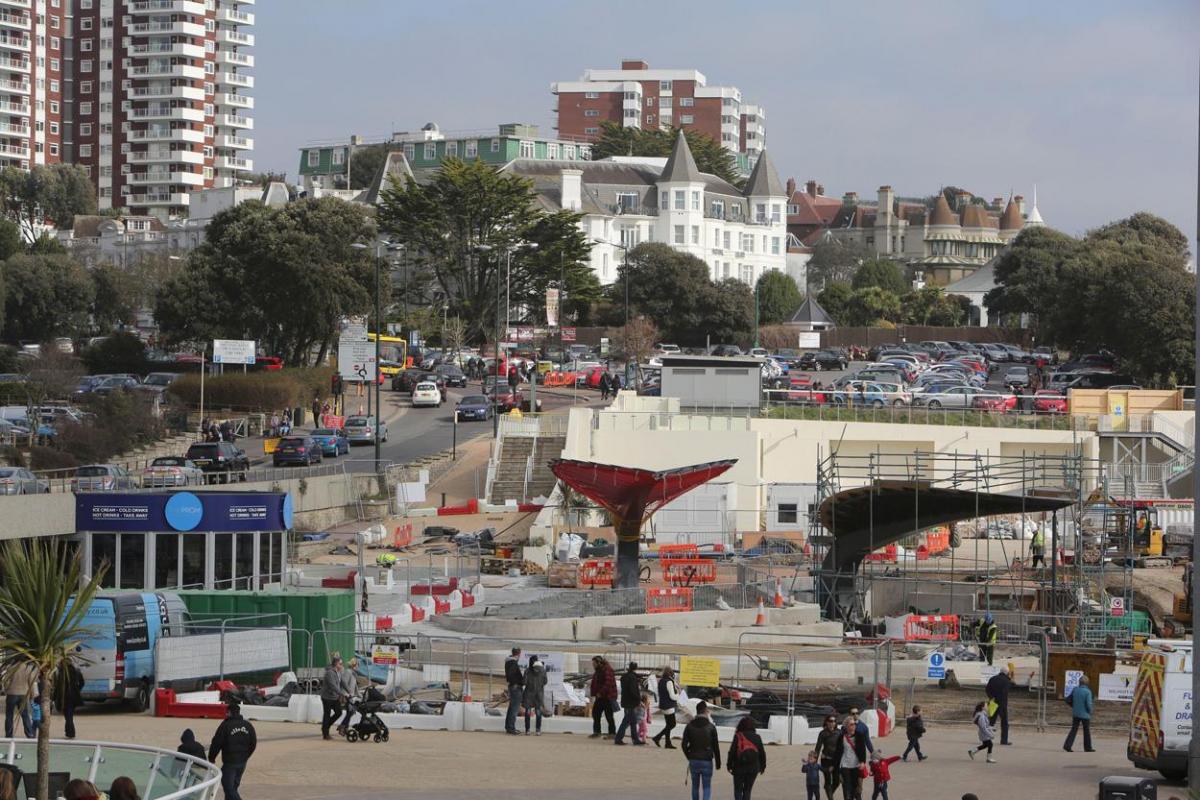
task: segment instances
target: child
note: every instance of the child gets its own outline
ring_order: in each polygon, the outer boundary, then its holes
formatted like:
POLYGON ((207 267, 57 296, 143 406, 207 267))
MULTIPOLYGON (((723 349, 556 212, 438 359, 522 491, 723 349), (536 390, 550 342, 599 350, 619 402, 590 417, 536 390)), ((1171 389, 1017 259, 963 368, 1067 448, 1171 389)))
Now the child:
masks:
POLYGON ((901 758, 906 762, 910 752, 916 752, 919 762, 927 758, 921 751, 919 740, 926 731, 924 722, 921 713, 920 705, 913 705, 912 714, 906 718, 906 733, 908 744, 901 758))
POLYGON ((806 760, 802 767, 802 773, 805 775, 806 781, 807 800, 820 800, 820 785, 822 774, 816 751, 810 751, 806 760))
POLYGON ((980 745, 968 750, 968 755, 973 759, 975 754, 981 750, 987 750, 986 763, 996 763, 992 756, 994 732, 990 725, 984 702, 980 702, 975 706, 974 721, 977 727, 980 745))
POLYGON ((650 704, 651 698, 648 693, 642 693, 641 698, 641 704, 637 711, 636 722, 640 741, 644 744, 647 738, 651 722, 651 711, 650 704))
POLYGON ((871 800, 876 800, 881 797, 885 800, 889 800, 887 786, 890 779, 890 764, 900 760, 900 756, 884 757, 880 749, 876 748, 870 758, 870 771, 874 781, 874 788, 871 800))

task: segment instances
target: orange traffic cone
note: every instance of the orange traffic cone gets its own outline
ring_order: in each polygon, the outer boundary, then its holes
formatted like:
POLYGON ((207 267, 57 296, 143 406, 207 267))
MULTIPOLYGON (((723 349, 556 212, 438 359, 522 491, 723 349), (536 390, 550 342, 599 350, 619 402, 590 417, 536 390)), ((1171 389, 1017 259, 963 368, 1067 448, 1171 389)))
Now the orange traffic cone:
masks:
POLYGON ((761 597, 758 606, 756 618, 754 624, 757 627, 761 627, 766 625, 767 617, 765 608, 761 597))
POLYGON ((784 607, 784 599, 782 593, 780 580, 776 578, 775 583, 774 606, 776 609, 784 607))
POLYGON ((467 703, 472 702, 470 679, 464 678, 463 683, 463 687, 462 702, 467 703))

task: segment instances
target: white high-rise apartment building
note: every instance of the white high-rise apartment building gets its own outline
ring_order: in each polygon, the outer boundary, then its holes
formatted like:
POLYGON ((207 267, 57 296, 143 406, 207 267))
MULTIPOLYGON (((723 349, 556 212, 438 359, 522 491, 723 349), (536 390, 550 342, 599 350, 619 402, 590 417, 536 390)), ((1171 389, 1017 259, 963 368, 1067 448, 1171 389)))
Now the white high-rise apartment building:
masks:
POLYGON ((239 176, 251 172, 253 88, 251 49, 254 0, 0 0, 0 167, 63 162, 84 165, 96 183, 99 206, 166 218, 186 214, 189 190, 233 185, 239 176))

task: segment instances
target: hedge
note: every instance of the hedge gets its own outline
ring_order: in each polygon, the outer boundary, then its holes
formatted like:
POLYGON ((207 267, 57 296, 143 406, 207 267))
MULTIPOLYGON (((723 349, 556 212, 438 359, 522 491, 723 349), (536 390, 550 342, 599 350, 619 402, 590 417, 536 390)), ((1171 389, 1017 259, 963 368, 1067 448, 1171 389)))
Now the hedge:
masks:
MULTIPOLYGON (((206 378, 204 384, 204 401, 206 408, 226 408, 240 411, 268 413, 298 406, 307 406, 315 395, 325 398, 329 396, 333 369, 329 367, 316 367, 263 372, 236 373, 206 378)), ((172 398, 191 407, 200 407, 200 375, 183 375, 171 384, 168 393, 172 398)))

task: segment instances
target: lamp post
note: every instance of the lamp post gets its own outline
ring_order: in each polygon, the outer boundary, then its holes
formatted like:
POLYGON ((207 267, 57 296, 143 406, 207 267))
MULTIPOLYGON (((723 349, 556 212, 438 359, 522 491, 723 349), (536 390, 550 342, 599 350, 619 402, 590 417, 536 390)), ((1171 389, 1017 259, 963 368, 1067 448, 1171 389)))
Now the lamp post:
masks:
MULTIPOLYGON (((388 240, 378 240, 375 249, 374 278, 375 286, 374 294, 375 316, 375 363, 373 373, 370 377, 374 385, 375 426, 373 431, 374 453, 374 465, 376 474, 380 473, 381 453, 381 443, 380 430, 382 423, 382 414, 380 392, 379 369, 381 350, 381 338, 383 327, 381 309, 381 296, 380 275, 384 248, 393 246, 388 240)), ((352 243, 351 248, 359 250, 368 250, 370 245, 362 243, 352 243)), ((368 390, 368 404, 370 404, 370 390, 368 390)))
POLYGON ((756 282, 754 288, 754 307, 755 312, 754 321, 754 339, 753 346, 756 350, 759 346, 759 322, 760 318, 759 295, 760 280, 756 282))
MULTIPOLYGON (((500 375, 500 339, 501 297, 499 276, 497 273, 496 290, 496 308, 494 354, 494 376, 496 380, 496 384, 493 390, 493 437, 498 439, 498 418, 499 414, 498 391, 500 375)), ((501 249, 505 254, 505 297, 508 298, 508 281, 511 274, 511 259, 513 251, 518 247, 525 247, 529 249, 535 249, 539 246, 535 243, 514 243, 501 248, 494 245, 482 244, 476 246, 477 250, 486 253, 501 249)), ((508 312, 506 308, 505 315, 507 329, 508 312)))

